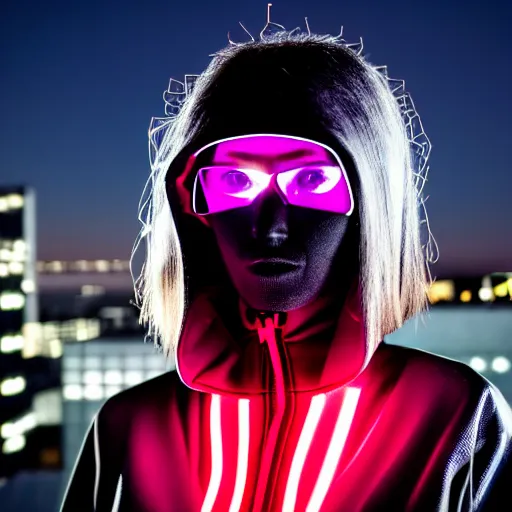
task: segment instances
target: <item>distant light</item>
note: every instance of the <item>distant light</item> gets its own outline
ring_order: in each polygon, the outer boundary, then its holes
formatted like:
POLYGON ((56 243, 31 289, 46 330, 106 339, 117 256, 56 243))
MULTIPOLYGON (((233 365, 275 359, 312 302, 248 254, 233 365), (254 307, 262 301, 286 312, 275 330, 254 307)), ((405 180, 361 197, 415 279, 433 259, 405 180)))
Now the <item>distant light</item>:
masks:
POLYGON ((122 373, 118 370, 107 370, 104 376, 104 380, 105 384, 117 386, 117 385, 121 385, 123 382, 123 378, 122 373))
POLYGON ((480 289, 478 294, 481 301, 486 302, 490 301, 494 299, 494 296, 492 288, 484 287, 480 288, 480 289))
POLYGON ((126 371, 125 373, 124 380, 125 384, 129 386, 133 386, 143 382, 143 375, 141 371, 132 370, 130 371, 126 371))
POLYGON ((104 391, 102 386, 96 385, 89 385, 85 386, 83 395, 86 400, 94 401, 101 400, 104 398, 104 391))
POLYGON ((97 285, 83 285, 81 288, 81 295, 84 296, 95 296, 102 295, 105 293, 105 289, 103 286, 97 285))
POLYGON ((105 260, 96 260, 94 264, 95 265, 95 269, 99 272, 108 272, 110 269, 110 265, 109 261, 105 260))
POLYGON ((440 301, 444 301, 449 302, 453 301, 455 293, 455 289, 454 282, 450 280, 442 280, 433 282, 428 291, 429 301, 434 304, 440 301))
POLYGON ((22 335, 5 335, 0 338, 0 352, 5 353, 11 353, 23 349, 24 343, 24 339, 22 335))
POLYGON ((17 253, 21 253, 22 256, 24 256, 27 246, 26 241, 22 239, 18 239, 13 242, 13 247, 12 245, 13 252, 17 253))
POLYGON ((26 294, 34 293, 36 290, 36 286, 34 280, 30 279, 24 279, 21 284, 21 290, 26 294))
POLYGON ((8 211, 9 207, 7 200, 5 196, 1 197, 0 198, 0 212, 4 212, 8 211))
POLYGON ((478 372, 483 372, 485 371, 487 367, 487 363, 486 362, 483 358, 477 356, 470 359, 469 366, 478 372))
POLYGON ((0 277, 7 277, 9 274, 9 266, 5 263, 0 263, 0 277))
POLYGON ((471 301, 472 297, 472 294, 470 290, 465 290, 461 292, 460 297, 461 302, 462 302, 466 303, 471 301))
POLYGON ((94 385, 98 385, 102 383, 103 381, 103 375, 101 371, 93 370, 88 370, 83 373, 83 380, 85 384, 94 385))
POLYGON ((9 272, 11 274, 15 275, 19 275, 23 274, 24 267, 22 262, 16 261, 11 261, 8 266, 9 272))
POLYGON ((498 373, 505 373, 509 371, 511 367, 511 363, 509 359, 503 356, 501 356, 494 358, 494 359, 491 366, 493 371, 497 372, 498 373))
POLYGON ((75 384, 68 384, 63 387, 63 396, 65 400, 82 400, 83 398, 83 389, 81 385, 75 384))
POLYGON ((505 297, 509 294, 508 287, 508 283, 507 281, 503 281, 503 282, 495 286, 493 291, 496 297, 504 298, 505 297))
POLYGON ((38 424, 36 416, 34 412, 31 412, 26 414, 20 418, 14 421, 7 422, 2 425, 0 432, 1 437, 5 439, 16 436, 21 435, 35 428, 38 424))
POLYGON ((26 443, 26 439, 24 435, 18 435, 20 436, 15 436, 8 439, 4 442, 2 450, 3 454, 8 454, 20 451, 25 447, 26 443))
POLYGON ((25 297, 23 294, 14 292, 4 292, 0 294, 0 310, 18 310, 24 307, 25 301, 25 297))
POLYGON ((49 356, 52 358, 57 359, 61 357, 62 357, 63 351, 62 341, 59 339, 53 339, 48 342, 49 348, 49 356))
POLYGON ((21 376, 16 376, 18 377, 8 378, 3 380, 0 384, 0 394, 4 396, 10 396, 21 393, 25 390, 26 386, 26 382, 25 378, 21 376))
POLYGON ((7 203, 9 208, 13 209, 17 209, 22 208, 24 203, 24 199, 22 195, 18 194, 10 194, 6 196, 7 203))

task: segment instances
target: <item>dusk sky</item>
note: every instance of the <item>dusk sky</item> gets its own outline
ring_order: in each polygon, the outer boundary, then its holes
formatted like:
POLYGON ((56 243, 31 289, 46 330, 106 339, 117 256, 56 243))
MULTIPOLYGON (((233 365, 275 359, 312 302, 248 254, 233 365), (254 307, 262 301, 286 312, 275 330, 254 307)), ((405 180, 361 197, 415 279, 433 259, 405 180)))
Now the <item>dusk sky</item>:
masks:
MULTIPOLYGON (((26 184, 36 188, 38 207, 38 259, 65 259, 128 258, 138 229, 137 204, 148 174, 147 129, 151 117, 164 115, 163 92, 171 76, 182 81, 184 74, 199 74, 209 62, 209 55, 227 44, 227 31, 234 40, 247 40, 238 24, 239 20, 254 34, 259 34, 266 20, 266 1, 90 0, 86 2, 55 0, 4 0, 0 9, 0 184, 26 184)), ((362 0, 355 2, 324 0, 275 0, 272 9, 272 20, 290 29, 303 25, 307 15, 312 32, 337 34, 343 24, 345 38, 354 43, 361 35, 373 65, 387 64, 391 77, 405 79, 433 146, 427 190, 430 225, 440 247, 440 261, 432 270, 439 275, 512 270, 512 181, 511 162, 512 4, 509 0, 464 1, 362 0)))

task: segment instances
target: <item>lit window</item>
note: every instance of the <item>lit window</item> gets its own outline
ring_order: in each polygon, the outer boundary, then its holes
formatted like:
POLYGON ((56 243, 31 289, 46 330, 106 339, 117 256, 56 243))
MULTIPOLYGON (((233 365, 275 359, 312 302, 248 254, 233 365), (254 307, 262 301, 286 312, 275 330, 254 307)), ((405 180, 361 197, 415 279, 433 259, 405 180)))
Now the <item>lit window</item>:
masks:
POLYGON ((124 380, 125 384, 129 386, 133 386, 143 382, 143 375, 141 371, 132 370, 130 371, 126 371, 124 376, 124 380))
POLYGON ((4 442, 2 450, 4 454, 8 454, 20 451, 25 447, 26 443, 26 438, 22 434, 18 436, 11 437, 4 442))
POLYGON ((58 273, 62 273, 64 269, 64 265, 62 261, 53 261, 47 263, 47 267, 51 272, 58 273))
POLYGON ((478 294, 481 301, 486 302, 492 301, 494 298, 494 296, 492 288, 484 287, 480 288, 480 289, 478 294))
POLYGON ((0 294, 0 310, 17 310, 22 309, 25 303, 25 297, 23 294, 15 292, 4 292, 0 294))
POLYGON ((455 292, 454 282, 449 280, 442 280, 433 282, 428 292, 429 299, 432 304, 434 304, 440 301, 453 301, 455 292))
POLYGON ((109 356, 105 358, 104 362, 105 368, 112 369, 116 369, 118 370, 122 368, 121 360, 120 357, 114 356, 109 356))
POLYGON ((3 380, 0 384, 0 394, 6 396, 10 396, 21 393, 25 390, 26 386, 26 382, 25 378, 21 376, 16 376, 18 377, 8 378, 3 380))
POLYGON ((95 263, 95 269, 99 272, 108 272, 110 269, 110 263, 106 260, 97 260, 95 263))
POLYGON ((11 252, 9 249, 3 248, 1 249, 0 250, 0 260, 8 262, 12 260, 11 252))
POLYGON ((88 370, 83 373, 83 380, 85 384, 96 385, 102 384, 103 378, 102 372, 95 370, 88 370))
POLYGON ((24 345, 24 339, 22 335, 5 335, 0 338, 0 352, 5 353, 11 353, 15 351, 22 350, 24 345))
POLYGON ((25 241, 21 239, 18 239, 13 242, 12 250, 16 253, 21 253, 19 254, 24 255, 26 251, 27 245, 25 241))
POLYGON ((503 356, 499 356, 494 359, 491 366, 493 371, 497 372, 498 373, 505 373, 509 371, 511 367, 511 363, 509 359, 503 356))
POLYGON ((477 356, 470 359, 469 365, 476 371, 479 372, 483 372, 485 371, 487 367, 487 363, 486 362, 483 358, 477 356))
POLYGON ((59 339, 54 339, 49 341, 48 345, 49 351, 49 357, 56 359, 62 357, 63 351, 62 341, 59 339))
POLYGON ((9 208, 13 209, 17 209, 22 208, 24 203, 24 199, 22 195, 18 194, 10 194, 6 196, 7 203, 9 208))
POLYGON ((104 397, 104 391, 102 386, 96 385, 87 385, 84 389, 84 393, 83 395, 86 400, 94 401, 98 400, 102 400, 104 397))
POLYGON ((11 261, 8 265, 8 272, 13 275, 22 275, 24 270, 24 268, 23 263, 22 263, 18 261, 11 261))
POLYGON ((123 378, 122 373, 118 370, 107 370, 104 376, 104 380, 105 384, 118 386, 122 384, 123 380, 123 378))
POLYGON ((0 198, 0 212, 4 212, 8 211, 9 207, 7 200, 5 196, 1 197, 0 198))
POLYGON ((36 288, 35 283, 33 280, 29 279, 24 279, 21 284, 21 289, 25 294, 29 294, 35 292, 36 288))
POLYGON ((12 422, 6 422, 1 426, 0 431, 0 436, 5 439, 18 435, 16 424, 12 422))
POLYGON ((63 387, 63 396, 65 400, 82 400, 83 398, 83 389, 81 385, 73 384, 68 384, 63 387))
POLYGON ((460 297, 461 302, 462 302, 466 303, 471 301, 472 297, 472 294, 470 290, 465 290, 461 292, 460 297))
POLYGON ((7 277, 9 274, 9 266, 5 263, 0 263, 0 277, 7 277))

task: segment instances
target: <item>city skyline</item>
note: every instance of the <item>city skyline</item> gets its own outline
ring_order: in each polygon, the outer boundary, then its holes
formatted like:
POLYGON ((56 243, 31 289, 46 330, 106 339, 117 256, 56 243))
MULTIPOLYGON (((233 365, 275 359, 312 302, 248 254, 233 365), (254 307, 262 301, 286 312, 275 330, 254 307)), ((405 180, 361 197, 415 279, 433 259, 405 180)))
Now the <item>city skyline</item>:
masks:
MULTIPOLYGON (((38 209, 38 260, 128 259, 138 230, 137 205, 148 175, 147 133, 150 117, 164 115, 162 95, 170 77, 183 81, 184 74, 199 74, 209 62, 208 55, 227 44, 227 31, 234 40, 247 40, 238 20, 257 35, 266 21, 266 2, 241 5, 232 0, 219 5, 201 5, 201 16, 197 16, 198 2, 175 6, 167 0, 152 0, 143 6, 132 1, 79 5, 53 0, 40 4, 23 0, 5 7, 0 26, 1 64, 6 78, 0 94, 2 150, 0 154, 0 184, 27 184, 36 190, 38 209)), ((462 11, 456 2, 411 3, 399 0, 388 6, 375 1, 335 6, 285 0, 273 5, 272 19, 288 28, 303 26, 306 15, 313 32, 338 33, 342 23, 348 42, 363 37, 366 51, 374 65, 387 64, 390 76, 405 79, 433 145, 427 194, 430 225, 440 248, 440 261, 431 267, 433 275, 467 275, 512 270, 512 238, 509 234, 511 215, 507 208, 512 183, 507 148, 512 103, 506 91, 511 72, 503 63, 512 49, 512 42, 507 35, 511 6, 499 1, 488 2, 485 9, 467 4, 462 11)))

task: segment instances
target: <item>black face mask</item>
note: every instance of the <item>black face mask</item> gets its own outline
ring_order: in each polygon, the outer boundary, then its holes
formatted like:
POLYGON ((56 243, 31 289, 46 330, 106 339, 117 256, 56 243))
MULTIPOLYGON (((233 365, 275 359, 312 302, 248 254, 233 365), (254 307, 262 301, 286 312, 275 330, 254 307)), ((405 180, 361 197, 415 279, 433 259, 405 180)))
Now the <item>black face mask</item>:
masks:
MULTIPOLYGON (((274 190, 269 190, 256 199, 250 206, 210 215, 209 222, 213 230, 228 273, 241 298, 252 308, 263 311, 290 311, 308 305, 327 287, 337 288, 335 281, 340 274, 352 272, 352 268, 342 269, 343 261, 353 261, 343 254, 346 243, 342 245, 348 230, 351 217, 312 209, 286 205, 274 190)), ((350 243, 346 250, 354 254, 354 247, 350 243)))

